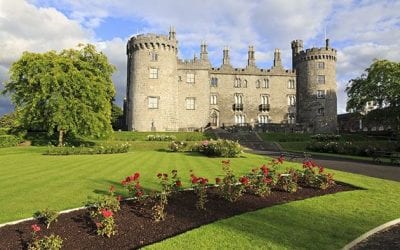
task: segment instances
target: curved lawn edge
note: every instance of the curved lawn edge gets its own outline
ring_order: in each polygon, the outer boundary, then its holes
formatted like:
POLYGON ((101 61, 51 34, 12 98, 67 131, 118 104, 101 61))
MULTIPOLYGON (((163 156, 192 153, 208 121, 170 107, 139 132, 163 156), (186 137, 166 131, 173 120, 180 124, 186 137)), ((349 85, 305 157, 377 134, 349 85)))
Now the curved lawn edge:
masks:
POLYGON ((363 234, 342 248, 342 250, 349 250, 364 240, 370 236, 383 230, 387 228, 400 223, 400 218, 393 220, 385 223, 379 226, 374 228, 367 232, 363 234))

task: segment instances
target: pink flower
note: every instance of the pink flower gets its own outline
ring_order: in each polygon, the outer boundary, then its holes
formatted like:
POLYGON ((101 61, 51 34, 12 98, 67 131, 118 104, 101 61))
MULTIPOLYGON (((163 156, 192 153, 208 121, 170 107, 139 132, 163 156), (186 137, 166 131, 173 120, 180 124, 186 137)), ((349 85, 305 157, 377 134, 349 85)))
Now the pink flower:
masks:
POLYGON ((103 209, 105 210, 101 210, 101 212, 104 218, 108 218, 112 216, 113 216, 113 212, 111 210, 103 209))
POLYGON ((34 233, 35 231, 35 233, 40 231, 41 229, 37 224, 33 224, 32 226, 31 224, 31 229, 32 229, 34 233))

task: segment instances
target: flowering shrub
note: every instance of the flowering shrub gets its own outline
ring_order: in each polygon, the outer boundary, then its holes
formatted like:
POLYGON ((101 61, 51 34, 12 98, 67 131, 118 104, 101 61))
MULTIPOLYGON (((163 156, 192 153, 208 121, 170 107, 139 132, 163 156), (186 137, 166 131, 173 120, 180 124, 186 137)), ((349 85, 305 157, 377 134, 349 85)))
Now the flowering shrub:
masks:
POLYGON ((176 140, 176 137, 175 136, 165 135, 148 135, 147 138, 148 141, 171 141, 176 140))
POLYGON ((234 174, 230 166, 230 161, 225 159, 222 163, 223 170, 225 173, 225 177, 221 180, 216 180, 216 182, 218 181, 219 182, 218 191, 221 196, 227 200, 231 202, 234 202, 240 198, 243 194, 243 192, 245 188, 244 186, 238 183, 238 180, 234 174))
POLYGON ((205 210, 205 204, 207 201, 207 189, 208 179, 206 178, 201 177, 197 177, 193 174, 191 174, 191 180, 192 186, 198 198, 197 202, 196 203, 196 208, 199 210, 205 210))
POLYGON ((180 141, 172 141, 169 145, 169 150, 173 152, 184 151, 187 146, 187 143, 180 141))
POLYGON ((280 174, 277 182, 276 187, 286 192, 293 193, 297 191, 298 187, 298 180, 299 172, 294 169, 289 169, 286 173, 282 173, 280 174))
POLYGON ((171 181, 170 181, 167 173, 158 173, 157 176, 161 185, 161 192, 157 194, 158 198, 158 202, 154 205, 152 209, 154 212, 153 216, 155 220, 155 221, 159 221, 164 220, 166 216, 166 212, 165 210, 166 206, 168 203, 168 197, 170 196, 171 192, 174 192, 180 190, 182 186, 180 178, 178 177, 177 170, 173 170, 172 172, 171 181))
POLYGON ((254 168, 248 176, 250 183, 250 190, 255 194, 259 196, 264 197, 268 196, 271 192, 271 187, 276 183, 277 179, 275 171, 275 169, 270 169, 265 165, 263 165, 259 168, 254 168))
POLYGON ((95 218, 99 215, 100 215, 103 210, 109 210, 115 213, 120 210, 120 206, 121 196, 115 196, 114 190, 115 192, 115 190, 114 186, 111 186, 109 190, 109 194, 107 195, 103 195, 98 197, 93 201, 89 201, 86 205, 90 210, 91 217, 95 218))
POLYGON ((46 224, 48 230, 48 227, 49 229, 51 223, 54 221, 56 222, 59 215, 59 213, 58 212, 54 210, 49 210, 51 209, 47 208, 46 209, 38 211, 34 214, 34 218, 37 219, 43 223, 46 224))
POLYGON ((127 176, 123 181, 122 179, 121 183, 128 191, 131 197, 140 200, 142 197, 144 193, 143 189, 140 184, 139 180, 140 176, 140 173, 136 172, 130 176, 127 176))
POLYGON ((211 157, 237 157, 241 154, 243 149, 239 143, 234 141, 221 139, 216 140, 204 141, 199 145, 195 145, 192 149, 192 150, 211 157))
POLYGON ((112 211, 110 210, 104 209, 100 211, 100 215, 101 214, 99 222, 96 222, 97 231, 96 231, 98 235, 103 236, 111 237, 111 236, 116 234, 116 226, 113 215, 114 215, 112 211))
POLYGON ((303 164, 303 172, 300 176, 300 182, 302 185, 321 189, 325 189, 333 185, 334 185, 333 175, 330 173, 324 173, 325 169, 321 166, 317 165, 315 162, 311 161, 305 161, 303 164))
POLYGON ((91 147, 82 147, 84 146, 76 147, 72 146, 70 147, 66 146, 62 147, 58 147, 50 146, 44 154, 47 155, 83 155, 104 154, 105 154, 128 153, 130 145, 131 144, 125 143, 121 144, 109 145, 103 145, 91 147))
POLYGON ((47 249, 56 250, 61 249, 63 241, 61 237, 57 235, 52 234, 49 236, 44 236, 43 238, 39 238, 37 234, 41 229, 38 225, 34 224, 32 226, 31 224, 32 234, 32 240, 28 245, 28 250, 40 250, 47 249))

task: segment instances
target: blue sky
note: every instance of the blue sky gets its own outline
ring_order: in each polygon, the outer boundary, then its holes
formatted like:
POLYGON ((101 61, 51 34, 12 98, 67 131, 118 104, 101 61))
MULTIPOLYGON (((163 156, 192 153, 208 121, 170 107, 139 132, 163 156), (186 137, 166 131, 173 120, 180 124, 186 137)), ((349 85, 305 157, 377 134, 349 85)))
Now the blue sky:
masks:
MULTIPOLYGON (((323 46, 325 34, 330 38, 332 46, 338 50, 337 73, 338 97, 338 113, 345 113, 346 95, 344 90, 348 81, 352 78, 359 76, 374 58, 400 61, 400 1, 392 0, 367 1, 335 0, 251 0, 150 0, 144 1, 122 0, 0 0, 0 82, 8 80, 8 69, 13 61, 17 60, 24 51, 42 52, 74 47, 79 43, 93 43, 108 56, 110 62, 117 67, 117 72, 112 76, 117 92, 116 101, 121 106, 125 94, 126 80, 126 61, 125 48, 128 38, 138 33, 156 33, 167 34, 170 25, 175 26, 179 43, 179 57, 185 59, 192 58, 195 52, 198 56, 201 41, 207 41, 209 48, 209 56, 214 66, 221 65, 222 49, 225 45, 230 47, 232 64, 237 67, 245 66, 248 46, 253 45, 256 51, 256 64, 260 67, 267 68, 271 66, 275 47, 281 49, 283 62, 286 68, 291 68, 291 59, 290 42, 295 39, 303 39, 306 48, 323 46)), ((0 115, 13 110, 8 97, 0 97, 0 115)))

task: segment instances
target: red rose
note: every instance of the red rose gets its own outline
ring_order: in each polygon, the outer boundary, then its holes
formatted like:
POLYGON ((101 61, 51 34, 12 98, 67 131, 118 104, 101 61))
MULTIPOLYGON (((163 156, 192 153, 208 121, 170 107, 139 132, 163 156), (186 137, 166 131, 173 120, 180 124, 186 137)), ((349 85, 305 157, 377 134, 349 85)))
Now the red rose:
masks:
POLYGON ((113 216, 113 212, 111 210, 103 209, 105 210, 101 210, 101 212, 104 218, 108 218, 112 216, 113 216))
POLYGON ((270 178, 264 178, 263 181, 264 183, 268 184, 272 182, 272 179, 270 178))
POLYGON ((122 180, 121 183, 124 187, 127 183, 126 180, 122 180))
POLYGON ((138 180, 140 176, 140 173, 136 172, 133 176, 132 180, 133 178, 133 182, 134 181, 138 180))
POLYGON ((33 224, 32 226, 31 224, 31 229, 32 229, 34 233, 35 231, 35 233, 40 231, 41 229, 37 224, 33 224))
POLYGON ((221 179, 217 177, 215 180, 216 180, 216 184, 220 184, 221 183, 221 179))
POLYGON ((191 182, 193 183, 191 184, 194 184, 198 182, 198 178, 193 175, 192 178, 191 182))
POLYGON ((181 181, 176 181, 176 185, 177 187, 181 187, 182 185, 181 181))
POLYGON ((208 183, 208 179, 204 178, 200 178, 200 183, 204 185, 208 183))
POLYGON ((319 172, 320 174, 324 171, 324 167, 320 166, 319 168, 319 172))
POLYGON ((247 185, 249 183, 249 179, 246 177, 242 177, 238 180, 244 185, 247 185))

